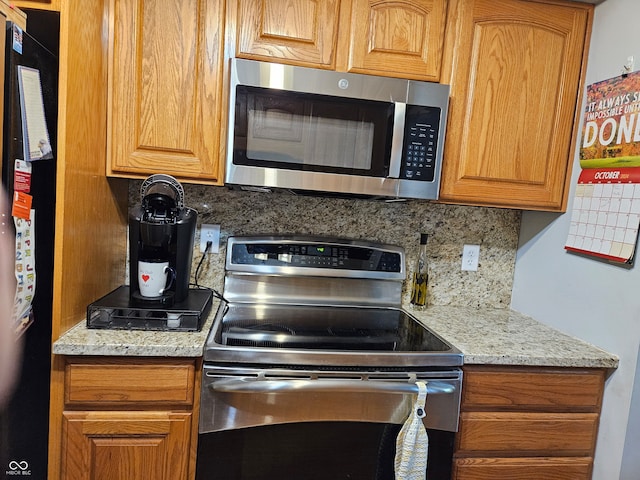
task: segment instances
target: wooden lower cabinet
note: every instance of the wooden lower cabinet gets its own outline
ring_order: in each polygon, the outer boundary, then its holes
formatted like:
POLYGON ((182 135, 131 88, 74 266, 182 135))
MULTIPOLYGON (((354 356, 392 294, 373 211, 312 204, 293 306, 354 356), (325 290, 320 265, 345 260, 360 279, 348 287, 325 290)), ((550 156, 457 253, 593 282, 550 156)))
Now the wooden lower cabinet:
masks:
POLYGON ((466 412, 461 415, 461 425, 464 433, 459 442, 459 448, 466 452, 509 452, 510 454, 529 455, 536 453, 543 455, 550 451, 567 454, 589 456, 593 447, 592 442, 597 430, 598 415, 593 413, 584 414, 564 413, 487 412, 486 412, 466 412))
MULTIPOLYGON (((61 478, 71 480, 113 480, 122 479, 151 480, 191 480, 195 478, 201 359, 178 358, 99 357, 66 357, 64 372, 64 409, 62 413, 61 458, 61 478)), ((594 452, 606 373, 605 369, 542 368, 528 367, 465 366, 459 431, 456 436, 452 480, 587 480, 591 478, 594 452)))
POLYGON ((149 480, 183 480, 187 478, 188 466, 188 449, 192 419, 192 412, 153 411, 149 412, 123 412, 113 411, 99 412, 85 411, 79 412, 65 411, 63 415, 63 478, 78 480, 91 480, 95 479, 108 480, 128 479, 149 480))
POLYGON ((71 480, 114 480, 125 479, 148 480, 187 480, 195 477, 195 452, 197 437, 197 409, 199 402, 199 383, 200 361, 196 359, 171 358, 75 357, 66 359, 65 374, 65 408, 62 415, 61 478, 71 480))
POLYGON ((453 477, 458 480, 572 480, 589 478, 592 466, 591 458, 549 458, 469 458, 457 460, 454 465, 453 477))
POLYGON ((514 480, 589 480, 591 476, 606 371, 602 369, 574 369, 515 367, 467 366, 464 371, 460 426, 456 441, 452 479, 459 480, 509 479, 514 480))

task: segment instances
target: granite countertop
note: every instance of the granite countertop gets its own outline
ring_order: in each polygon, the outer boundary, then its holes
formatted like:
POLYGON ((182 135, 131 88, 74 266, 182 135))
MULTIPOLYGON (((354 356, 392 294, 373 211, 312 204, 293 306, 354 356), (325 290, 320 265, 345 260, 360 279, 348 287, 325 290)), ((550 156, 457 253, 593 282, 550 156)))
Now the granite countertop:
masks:
MULTIPOLYGON (((583 341, 562 333, 527 316, 509 309, 478 309, 470 307, 432 306, 423 311, 414 310, 410 307, 405 308, 433 331, 464 353, 464 364, 510 365, 573 367, 617 368, 618 357, 583 341)), ((201 332, 178 332, 88 329, 84 319, 64 334, 53 344, 53 353, 64 355, 197 357, 202 355, 207 335, 213 323, 219 301, 215 301, 201 332)))
POLYGON ((408 306, 407 310, 433 331, 463 352, 465 364, 577 367, 618 368, 618 357, 599 348, 541 323, 530 317, 510 309, 476 309, 471 307, 432 306, 423 311, 417 311, 408 306))
POLYGON ((127 356, 192 357, 202 356, 207 336, 213 324, 219 301, 214 298, 210 312, 201 330, 196 332, 162 331, 123 330, 101 329, 88 329, 85 318, 61 336, 53 345, 53 353, 63 355, 127 356))

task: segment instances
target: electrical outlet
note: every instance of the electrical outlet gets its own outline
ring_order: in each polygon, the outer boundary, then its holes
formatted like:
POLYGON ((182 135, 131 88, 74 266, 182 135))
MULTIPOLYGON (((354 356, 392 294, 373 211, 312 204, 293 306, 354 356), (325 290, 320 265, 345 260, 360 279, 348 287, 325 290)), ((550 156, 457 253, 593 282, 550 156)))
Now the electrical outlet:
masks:
POLYGON ((205 251, 208 240, 213 243, 207 253, 219 253, 220 225, 202 224, 200 232, 200 252, 202 253, 205 251))
POLYGON ((464 245, 463 250, 461 270, 464 271, 478 271, 479 256, 480 250, 480 245, 464 245))
POLYGON ((627 61, 623 67, 623 73, 630 73, 634 71, 634 57, 635 56, 631 55, 627 57, 627 61))

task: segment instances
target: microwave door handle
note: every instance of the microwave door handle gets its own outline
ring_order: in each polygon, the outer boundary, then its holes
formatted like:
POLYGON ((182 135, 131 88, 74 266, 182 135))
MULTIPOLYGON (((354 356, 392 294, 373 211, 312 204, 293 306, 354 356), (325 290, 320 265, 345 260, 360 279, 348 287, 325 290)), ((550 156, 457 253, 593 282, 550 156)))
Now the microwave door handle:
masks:
POLYGON ((401 165, 404 133, 405 127, 406 111, 407 103, 395 102, 394 114, 394 118, 390 159, 388 178, 399 178, 401 165))

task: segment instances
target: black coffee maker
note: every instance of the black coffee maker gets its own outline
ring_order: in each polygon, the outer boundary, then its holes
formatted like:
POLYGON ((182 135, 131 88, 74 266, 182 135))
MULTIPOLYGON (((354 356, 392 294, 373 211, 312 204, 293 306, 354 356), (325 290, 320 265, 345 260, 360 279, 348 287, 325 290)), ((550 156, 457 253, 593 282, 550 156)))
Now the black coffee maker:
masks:
POLYGON ((189 284, 197 216, 197 211, 184 206, 184 189, 176 179, 168 175, 156 174, 146 179, 141 186, 141 203, 132 209, 129 216, 130 282, 130 299, 133 305, 150 305, 168 307, 185 300, 189 293, 189 284), (156 296, 142 295, 139 286, 139 262, 168 262, 168 268, 171 272, 171 276, 165 288, 156 296))

